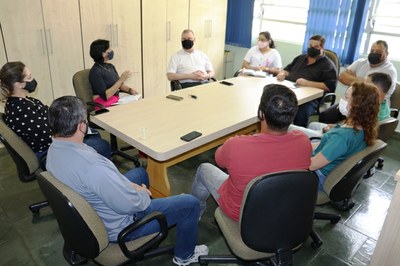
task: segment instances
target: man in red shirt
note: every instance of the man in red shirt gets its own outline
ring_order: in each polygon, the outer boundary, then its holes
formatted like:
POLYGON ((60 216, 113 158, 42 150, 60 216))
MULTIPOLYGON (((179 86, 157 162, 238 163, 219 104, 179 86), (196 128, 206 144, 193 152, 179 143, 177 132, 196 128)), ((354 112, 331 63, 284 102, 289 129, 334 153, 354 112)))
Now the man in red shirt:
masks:
POLYGON ((296 96, 290 89, 282 85, 271 84, 264 87, 258 111, 258 115, 261 123, 261 132, 254 135, 248 135, 236 136, 229 139, 216 151, 215 160, 219 167, 226 169, 227 174, 219 168, 209 163, 203 163, 198 167, 192 187, 192 194, 200 200, 201 216, 206 208, 206 200, 211 194, 225 214, 237 222, 240 215, 240 208, 244 191, 248 183, 254 178, 261 175, 279 171, 292 170, 306 170, 310 167, 312 149, 309 139, 304 133, 296 130, 288 132, 288 127, 293 121, 298 108, 298 104, 296 96))

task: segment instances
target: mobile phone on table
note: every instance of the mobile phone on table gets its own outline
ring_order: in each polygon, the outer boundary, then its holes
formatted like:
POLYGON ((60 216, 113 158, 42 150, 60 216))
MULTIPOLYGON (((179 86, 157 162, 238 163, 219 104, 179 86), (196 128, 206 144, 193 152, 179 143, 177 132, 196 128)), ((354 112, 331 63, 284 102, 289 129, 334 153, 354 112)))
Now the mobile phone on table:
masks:
POLYGON ((219 83, 225 85, 230 86, 235 85, 233 83, 225 81, 222 81, 219 83))
POLYGON ((183 100, 183 97, 174 95, 167 95, 166 98, 178 101, 183 100))
POLYGON ((192 140, 201 136, 203 134, 197 131, 193 131, 189 133, 182 136, 181 135, 181 139, 188 142, 192 140))

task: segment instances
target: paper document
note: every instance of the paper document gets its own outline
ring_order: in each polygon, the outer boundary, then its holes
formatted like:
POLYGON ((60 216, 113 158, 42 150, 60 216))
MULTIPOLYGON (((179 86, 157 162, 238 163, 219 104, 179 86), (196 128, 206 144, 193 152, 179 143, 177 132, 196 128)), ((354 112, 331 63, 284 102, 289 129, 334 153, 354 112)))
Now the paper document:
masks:
POLYGON ((260 71, 251 70, 253 69, 243 69, 242 72, 244 75, 247 75, 259 77, 266 77, 267 75, 267 73, 263 71, 259 70, 260 71))
POLYGON ((119 99, 120 100, 112 105, 116 105, 128 103, 135 101, 136 101, 142 98, 142 94, 138 94, 134 95, 130 95, 119 98, 119 99))

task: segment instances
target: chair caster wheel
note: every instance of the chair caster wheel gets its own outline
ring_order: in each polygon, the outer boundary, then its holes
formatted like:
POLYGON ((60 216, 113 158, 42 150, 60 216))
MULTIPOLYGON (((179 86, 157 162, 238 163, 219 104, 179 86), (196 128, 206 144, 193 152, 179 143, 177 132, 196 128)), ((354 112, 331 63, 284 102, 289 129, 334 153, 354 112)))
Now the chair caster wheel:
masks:
POLYGON ((323 243, 322 241, 314 241, 311 243, 311 247, 315 249, 316 249, 320 248, 323 243))

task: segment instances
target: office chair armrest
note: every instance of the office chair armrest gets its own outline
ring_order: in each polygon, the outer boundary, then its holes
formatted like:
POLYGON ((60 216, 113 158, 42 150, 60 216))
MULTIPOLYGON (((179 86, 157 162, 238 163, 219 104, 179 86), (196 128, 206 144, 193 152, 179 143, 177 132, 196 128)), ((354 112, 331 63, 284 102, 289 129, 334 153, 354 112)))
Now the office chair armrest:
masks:
POLYGON ((319 141, 323 138, 319 137, 311 137, 309 138, 311 142, 316 141, 314 140, 319 140, 319 141))
POLYGON ((213 77, 208 80, 211 80, 215 82, 218 80, 214 77, 213 77))
POLYGON ((391 117, 398 118, 399 113, 399 109, 394 108, 390 108, 390 111, 391 117))
POLYGON ((145 216, 124 228, 118 235, 118 243, 124 255, 129 258, 134 259, 142 259, 146 252, 153 248, 157 247, 163 239, 165 239, 168 233, 168 228, 165 216, 161 212, 155 211, 145 216), (126 237, 132 232, 154 220, 156 220, 160 226, 160 230, 158 234, 135 250, 129 250, 125 242, 126 237))

